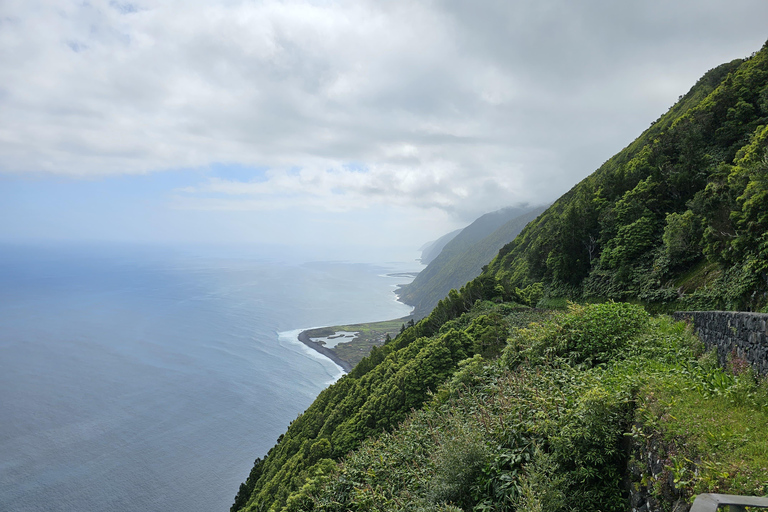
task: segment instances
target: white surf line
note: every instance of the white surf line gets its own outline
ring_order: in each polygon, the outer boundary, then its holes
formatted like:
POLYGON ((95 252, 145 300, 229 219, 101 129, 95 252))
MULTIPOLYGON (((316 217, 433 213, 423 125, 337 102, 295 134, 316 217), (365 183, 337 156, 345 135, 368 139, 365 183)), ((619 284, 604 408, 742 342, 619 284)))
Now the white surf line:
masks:
POLYGON ((326 387, 336 382, 346 373, 342 367, 328 357, 302 343, 298 338, 300 333, 307 330, 314 329, 310 327, 281 332, 277 332, 278 338, 280 345, 301 353, 312 359, 318 361, 324 368, 331 380, 326 383, 326 387))

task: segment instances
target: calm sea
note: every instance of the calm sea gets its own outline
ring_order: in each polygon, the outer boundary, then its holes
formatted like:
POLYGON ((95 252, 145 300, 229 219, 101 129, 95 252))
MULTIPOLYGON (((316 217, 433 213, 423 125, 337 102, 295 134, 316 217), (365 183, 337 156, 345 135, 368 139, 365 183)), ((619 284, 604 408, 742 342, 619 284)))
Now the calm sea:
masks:
POLYGON ((408 281, 386 274, 418 269, 416 264, 285 263, 265 256, 237 257, 142 248, 50 246, 0 246, 0 511, 228 511, 240 483, 245 479, 256 456, 263 456, 293 419, 310 404, 317 394, 341 375, 339 367, 295 341, 295 330, 317 326, 388 319, 407 315, 411 309, 395 301, 394 286, 408 281))

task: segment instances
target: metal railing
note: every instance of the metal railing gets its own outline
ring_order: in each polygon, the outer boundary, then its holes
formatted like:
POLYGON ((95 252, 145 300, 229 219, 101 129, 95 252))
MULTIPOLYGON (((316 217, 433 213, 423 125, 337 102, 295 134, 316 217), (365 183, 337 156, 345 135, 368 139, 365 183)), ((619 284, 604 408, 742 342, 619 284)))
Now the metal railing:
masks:
POLYGON ((715 512, 720 507, 729 506, 729 512, 745 512, 747 507, 768 508, 768 498, 747 496, 704 493, 697 496, 689 512, 715 512))

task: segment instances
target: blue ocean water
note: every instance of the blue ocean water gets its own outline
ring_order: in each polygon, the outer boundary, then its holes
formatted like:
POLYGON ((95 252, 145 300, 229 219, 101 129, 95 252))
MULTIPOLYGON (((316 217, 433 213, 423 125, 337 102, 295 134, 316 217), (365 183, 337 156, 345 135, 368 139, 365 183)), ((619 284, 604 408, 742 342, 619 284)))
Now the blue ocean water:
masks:
POLYGON ((293 419, 310 404, 318 393, 342 374, 335 364, 296 341, 297 328, 398 318, 411 310, 394 299, 393 288, 409 279, 392 277, 387 273, 418 269, 416 264, 289 263, 267 256, 227 256, 131 247, 0 246, 0 511, 227 511, 241 482, 245 479, 256 456, 263 456, 293 419))

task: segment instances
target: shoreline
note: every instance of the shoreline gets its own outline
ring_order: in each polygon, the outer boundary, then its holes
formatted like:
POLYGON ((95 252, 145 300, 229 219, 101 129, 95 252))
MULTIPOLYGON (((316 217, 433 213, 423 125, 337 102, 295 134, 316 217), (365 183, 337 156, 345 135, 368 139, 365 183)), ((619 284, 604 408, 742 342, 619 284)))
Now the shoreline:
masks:
POLYGON ((331 349, 326 347, 320 343, 311 340, 308 334, 309 328, 300 332, 298 336, 298 340, 308 347, 314 350, 333 361, 336 364, 341 367, 345 374, 347 374, 352 370, 352 366, 346 361, 342 359, 331 349))
MULTIPOLYGON (((310 328, 302 330, 296 338, 307 347, 326 357, 339 366, 342 370, 344 374, 349 374, 354 367, 354 364, 342 358, 337 352, 321 343, 313 341, 310 337, 309 332, 323 328, 310 328)), ((395 297, 394 300, 411 308, 410 314, 392 321, 398 321, 402 320, 404 324, 406 319, 411 317, 415 309, 413 306, 404 302, 395 289, 394 293, 395 297)), ((387 277, 407 277, 413 280, 420 272, 396 272, 386 274, 387 277)), ((388 320, 375 322, 368 322, 368 324, 378 324, 388 322, 388 320)), ((405 284, 397 284, 396 286, 399 290, 405 284)), ((352 324, 350 327, 366 324, 352 324)), ((358 361, 353 357, 355 363, 358 361)), ((397 335, 393 333, 393 338, 397 335)))

